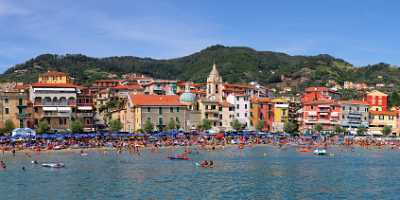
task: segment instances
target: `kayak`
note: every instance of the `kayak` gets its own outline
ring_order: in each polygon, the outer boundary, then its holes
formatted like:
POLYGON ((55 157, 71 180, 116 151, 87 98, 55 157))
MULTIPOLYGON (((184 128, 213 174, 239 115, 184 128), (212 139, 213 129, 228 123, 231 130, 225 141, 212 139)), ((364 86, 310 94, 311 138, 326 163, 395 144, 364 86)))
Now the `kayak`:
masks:
POLYGON ((168 159, 173 160, 190 160, 190 158, 186 157, 177 157, 169 156, 168 159))
POLYGON ((326 155, 327 153, 325 149, 316 149, 312 152, 316 155, 326 155))
POLYGON ((52 168, 62 168, 66 166, 62 163, 44 163, 40 165, 43 167, 52 168))

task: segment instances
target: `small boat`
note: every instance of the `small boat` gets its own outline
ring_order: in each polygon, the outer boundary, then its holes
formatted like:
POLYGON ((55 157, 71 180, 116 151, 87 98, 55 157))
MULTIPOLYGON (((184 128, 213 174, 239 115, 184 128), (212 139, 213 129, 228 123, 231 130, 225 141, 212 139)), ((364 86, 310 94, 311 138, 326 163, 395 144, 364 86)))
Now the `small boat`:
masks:
POLYGON ((174 156, 169 156, 168 159, 173 160, 190 160, 190 158, 188 157, 174 156))
POLYGON ((315 155, 326 155, 327 153, 328 152, 324 149, 318 149, 318 148, 314 150, 313 153, 315 155))
POLYGON ((44 163, 40 165, 43 167, 52 168, 62 168, 66 166, 62 163, 44 163))

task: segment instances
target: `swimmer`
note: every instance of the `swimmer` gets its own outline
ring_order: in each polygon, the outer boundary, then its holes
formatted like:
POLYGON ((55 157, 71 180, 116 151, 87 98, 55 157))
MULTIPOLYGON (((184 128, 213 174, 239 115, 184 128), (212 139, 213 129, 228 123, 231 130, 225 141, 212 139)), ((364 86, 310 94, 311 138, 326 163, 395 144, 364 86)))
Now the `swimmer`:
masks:
POLYGON ((24 166, 22 166, 22 170, 25 171, 26 170, 24 166))

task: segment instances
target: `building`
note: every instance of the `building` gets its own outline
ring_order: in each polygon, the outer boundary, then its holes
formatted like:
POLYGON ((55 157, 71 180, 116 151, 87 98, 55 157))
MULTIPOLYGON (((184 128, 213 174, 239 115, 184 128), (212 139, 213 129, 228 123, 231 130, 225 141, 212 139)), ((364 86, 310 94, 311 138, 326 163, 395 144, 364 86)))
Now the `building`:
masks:
POLYGON ((191 129, 189 130, 196 130, 201 123, 201 113, 199 107, 198 99, 199 97, 195 94, 191 92, 190 85, 188 82, 185 86, 185 90, 184 91, 180 96, 179 101, 187 106, 188 114, 185 122, 186 126, 187 127, 191 129))
POLYGON ((321 100, 316 100, 303 102, 303 116, 302 125, 300 130, 303 132, 314 132, 317 124, 321 125, 323 132, 333 132, 336 125, 340 125, 341 107, 336 101, 328 99, 319 99, 321 100))
POLYGON ((153 94, 160 95, 176 95, 177 93, 177 80, 165 80, 158 79, 154 80, 150 83, 142 85, 144 87, 144 91, 146 94, 155 95, 153 94))
POLYGON ((363 101, 354 100, 350 100, 348 101, 340 101, 339 103, 341 107, 342 116, 341 117, 341 126, 348 131, 353 134, 356 134, 359 127, 360 128, 361 127, 368 128, 369 124, 369 108, 367 103, 363 101))
POLYGON ((387 111, 388 109, 388 95, 384 93, 377 90, 373 90, 373 91, 366 93, 363 100, 367 102, 370 108, 370 110, 377 111, 387 111))
POLYGON ((383 111, 369 110, 369 125, 368 134, 375 135, 382 135, 383 128, 386 126, 391 127, 393 136, 394 135, 398 135, 398 129, 397 125, 398 121, 398 116, 396 111, 383 111))
POLYGON ((34 124, 36 128, 39 121, 43 120, 47 121, 51 130, 64 130, 69 129, 71 121, 75 118, 77 94, 79 93, 78 87, 70 82, 70 78, 65 74, 56 73, 52 72, 53 73, 46 73, 39 76, 39 82, 31 84, 29 101, 33 102, 33 114, 34 124), (53 81, 57 79, 57 82, 53 81), (51 76, 54 74, 54 77, 51 76))
POLYGON ((251 117, 250 116, 250 97, 246 94, 236 94, 232 93, 227 96, 226 100, 228 103, 233 105, 235 109, 233 114, 235 119, 237 119, 242 125, 244 129, 253 129, 250 122, 251 117))
POLYGON ((305 93, 303 95, 301 99, 302 102, 309 102, 315 100, 322 99, 339 100, 341 96, 337 91, 329 89, 330 88, 324 87, 309 87, 305 89, 305 93))
POLYGON ((364 90, 368 89, 368 85, 365 83, 354 83, 350 81, 345 81, 344 84, 343 88, 346 89, 360 90, 364 90))
POLYGON ((251 124, 252 126, 257 128, 258 127, 260 122, 263 122, 261 131, 268 131, 268 132, 272 130, 272 126, 274 119, 273 108, 273 104, 269 98, 259 98, 253 97, 251 100, 251 110, 250 108, 251 124))
POLYGON ((94 101, 94 95, 89 89, 85 88, 81 88, 79 93, 77 93, 77 97, 76 106, 77 104, 76 110, 76 114, 75 116, 77 120, 81 121, 81 122, 84 126, 84 130, 89 131, 94 131, 95 129, 95 116, 96 112, 94 101))
POLYGON ((13 90, 0 91, 0 128, 4 128, 4 124, 7 120, 11 120, 15 128, 26 128, 26 127, 30 128, 33 126, 32 119, 32 106, 29 100, 29 94, 27 90, 21 90, 11 89, 13 90))
POLYGON ((283 132, 284 130, 284 125, 287 121, 288 123, 289 106, 289 102, 287 99, 283 98, 275 98, 270 101, 273 103, 273 109, 274 119, 272 125, 272 132, 283 132))
POLYGON ((214 64, 210 73, 207 79, 206 97, 199 100, 199 107, 201 112, 201 116, 202 120, 206 119, 210 121, 213 129, 219 131, 232 130, 231 124, 235 116, 234 113, 235 109, 234 105, 227 102, 223 97, 223 83, 222 78, 219 73, 215 64, 214 64))
POLYGON ((187 104, 181 103, 179 99, 180 97, 176 95, 154 95, 134 94, 130 94, 126 106, 126 111, 123 110, 122 112, 126 112, 120 119, 123 124, 123 130, 125 131, 132 132, 142 130, 144 129, 146 121, 149 120, 154 126, 155 130, 166 130, 168 124, 170 120, 174 120, 175 122, 181 129, 187 130, 191 129, 185 123, 188 117, 187 104))

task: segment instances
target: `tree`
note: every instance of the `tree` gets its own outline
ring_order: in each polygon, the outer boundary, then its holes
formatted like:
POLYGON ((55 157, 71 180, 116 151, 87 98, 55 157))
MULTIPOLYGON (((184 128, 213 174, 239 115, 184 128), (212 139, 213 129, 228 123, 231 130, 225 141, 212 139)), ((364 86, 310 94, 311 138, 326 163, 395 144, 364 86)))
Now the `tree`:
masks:
POLYGON ((83 132, 84 126, 81 121, 77 120, 75 120, 71 122, 70 127, 72 133, 79 133, 83 132))
POLYGON ((284 125, 284 132, 291 134, 295 134, 293 133, 297 132, 297 124, 296 124, 292 122, 286 122, 284 125))
POLYGON ((154 125, 151 121, 150 118, 148 118, 145 123, 144 125, 144 129, 143 130, 147 133, 152 132, 154 129, 154 125))
POLYGON ((211 121, 207 119, 203 119, 202 121, 202 125, 201 126, 203 130, 207 130, 211 129, 211 121))
POLYGON ((174 130, 176 128, 176 124, 174 119, 171 117, 169 122, 167 126, 168 128, 168 130, 174 130))
POLYGON ((176 118, 176 129, 180 129, 181 128, 179 118, 176 118))
POLYGON ((122 124, 119 119, 114 119, 110 121, 109 124, 110 129, 115 132, 118 131, 120 131, 121 130, 123 125, 122 124))
POLYGON ((232 128, 236 130, 240 130, 242 127, 242 125, 238 119, 234 119, 232 123, 232 128))
POLYGON ((49 131, 49 125, 47 121, 45 120, 41 120, 40 122, 39 120, 37 131, 37 133, 42 134, 40 133, 44 133, 48 131, 49 131))
POLYGON ((343 128, 339 125, 335 125, 334 129, 334 133, 337 135, 343 132, 343 128))
POLYGON ((3 130, 4 133, 10 133, 15 127, 15 126, 11 119, 7 119, 5 122, 3 130))
POLYGON ((260 130, 261 132, 264 127, 265 121, 264 120, 260 120, 260 122, 259 120, 256 126, 256 128, 259 132, 260 130))
POLYGON ((389 95, 388 101, 389 99, 389 105, 390 107, 395 106, 399 106, 400 104, 400 94, 399 96, 398 92, 394 91, 389 95))
POLYGON ((387 136, 392 133, 392 128, 389 126, 384 126, 382 130, 382 134, 385 136, 387 136))
POLYGON ((314 127, 314 131, 317 131, 315 132, 320 133, 321 132, 323 128, 321 124, 316 124, 314 127))
POLYGON ((365 134, 367 130, 364 126, 362 126, 357 129, 357 134, 358 136, 362 136, 365 135, 365 134))

